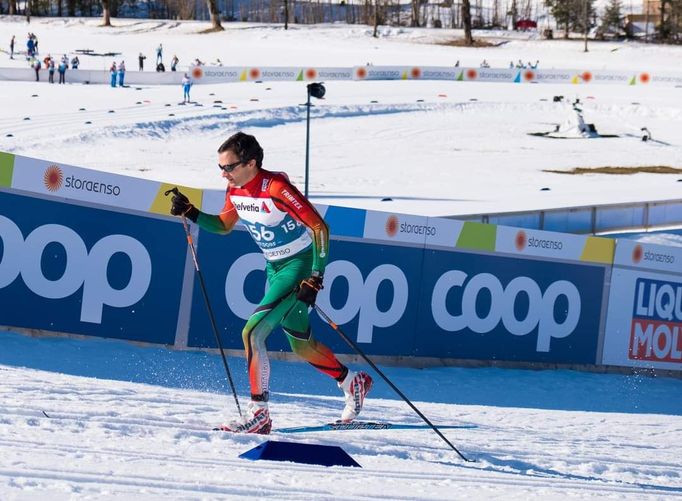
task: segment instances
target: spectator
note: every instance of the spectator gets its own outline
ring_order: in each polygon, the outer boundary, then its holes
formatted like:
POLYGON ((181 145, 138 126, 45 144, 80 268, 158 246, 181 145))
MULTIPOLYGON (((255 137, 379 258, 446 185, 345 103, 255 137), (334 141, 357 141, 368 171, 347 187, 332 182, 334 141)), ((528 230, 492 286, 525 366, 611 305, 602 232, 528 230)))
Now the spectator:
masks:
POLYGON ((455 66, 455 67, 459 67, 460 65, 460 60, 457 60, 455 66))
POLYGON ((481 62, 480 67, 483 68, 490 68, 490 66, 486 59, 485 59, 481 62))
POLYGON ((10 59, 13 59, 14 50, 15 42, 15 37, 16 36, 12 35, 10 43, 10 59))
POLYGON ((35 71, 36 77, 36 81, 39 81, 39 74, 41 67, 41 63, 39 59, 35 58, 34 57, 33 63, 32 65, 35 71))
POLYGON ((59 84, 65 84, 65 73, 68 67, 67 63, 66 63, 63 58, 58 67, 59 79, 59 84))
POLYGON ((174 55, 171 62, 171 71, 175 72, 176 70, 177 65, 179 62, 177 55, 174 55))
POLYGON ((144 61, 146 58, 147 57, 140 52, 138 58, 139 67, 139 71, 143 71, 144 67, 144 61))
POLYGON ((73 70, 78 69, 79 64, 80 62, 78 57, 76 56, 74 56, 71 60, 71 66, 73 70))
POLYGON ((35 43, 30 33, 26 43, 27 49, 27 56, 29 59, 35 56, 35 43))
POLYGON ((514 69, 514 65, 515 66, 513 61, 514 60, 510 61, 509 68, 510 69, 514 69))
POLYGON ((205 64, 206 63, 202 62, 199 58, 196 58, 194 62, 194 65, 197 66, 201 66, 205 64))
POLYGON ((156 50, 156 64, 162 63, 163 48, 161 43, 160 43, 156 50))
POLYGON ((125 62, 121 61, 118 68, 118 79, 119 85, 120 87, 124 87, 124 81, 126 68, 125 67, 125 62))
POLYGON ((185 73, 183 79, 182 78, 183 94, 183 104, 185 103, 189 103, 190 101, 190 89, 192 85, 192 83, 188 73, 185 73))
POLYGON ((50 56, 49 61, 48 65, 47 63, 49 79, 49 83, 54 83, 55 63, 54 58, 53 60, 50 56))
POLYGON ((110 70, 110 84, 112 88, 116 88, 117 72, 117 67, 115 61, 113 61, 111 66, 109 72, 110 70))
POLYGON ((63 54, 63 55, 61 59, 61 63, 62 61, 66 66, 67 70, 68 69, 68 65, 69 61, 67 54, 63 54))

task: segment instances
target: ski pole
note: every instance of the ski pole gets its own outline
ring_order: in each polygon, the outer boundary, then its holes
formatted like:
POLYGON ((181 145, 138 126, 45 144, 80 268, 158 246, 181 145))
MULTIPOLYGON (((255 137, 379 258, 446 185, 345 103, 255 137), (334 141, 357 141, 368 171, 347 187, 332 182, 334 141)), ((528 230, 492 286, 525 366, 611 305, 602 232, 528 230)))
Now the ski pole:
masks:
POLYGON ((316 303, 314 307, 323 319, 340 335, 342 339, 358 353, 384 380, 417 414, 440 438, 466 462, 475 462, 475 459, 469 459, 462 454, 441 432, 392 382, 388 378, 359 347, 356 343, 347 336, 316 303))
MULTIPOLYGON (((195 270, 199 278, 200 285, 212 328, 221 356, 228 380, 236 405, 240 418, 242 414, 235 387, 218 330, 212 308, 209 299, 202 272, 201 272, 193 240, 185 215, 183 213, 182 221, 188 244, 191 252, 195 270)), ((179 188, 175 187, 165 192, 165 196, 168 196, 170 193, 179 194, 179 188)))

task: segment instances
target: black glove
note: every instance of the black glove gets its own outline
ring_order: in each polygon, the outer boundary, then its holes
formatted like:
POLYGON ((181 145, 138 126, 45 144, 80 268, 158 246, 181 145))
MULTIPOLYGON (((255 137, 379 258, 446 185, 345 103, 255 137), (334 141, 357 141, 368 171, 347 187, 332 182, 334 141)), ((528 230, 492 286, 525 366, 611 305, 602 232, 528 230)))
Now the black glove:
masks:
POLYGON ((318 292, 323 288, 322 282, 323 280, 321 276, 312 276, 302 281, 301 282, 297 294, 297 299, 305 303, 310 306, 314 306, 318 292))
POLYGON ((196 223, 199 212, 190 202, 186 196, 176 189, 171 200, 171 206, 170 213, 177 216, 184 215, 189 219, 196 223))

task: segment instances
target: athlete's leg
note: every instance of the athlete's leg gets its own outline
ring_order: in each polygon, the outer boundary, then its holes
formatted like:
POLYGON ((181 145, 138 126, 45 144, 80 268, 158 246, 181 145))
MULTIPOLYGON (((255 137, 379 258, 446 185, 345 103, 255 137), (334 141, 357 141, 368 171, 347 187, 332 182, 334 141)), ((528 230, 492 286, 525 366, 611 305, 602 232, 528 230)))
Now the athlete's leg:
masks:
POLYGON ((312 253, 305 253, 305 255, 278 262, 268 262, 266 266, 267 277, 269 288, 260 304, 248 320, 242 332, 242 336, 245 349, 252 397, 258 398, 268 391, 270 370, 269 361, 266 349, 266 340, 269 335, 279 324, 296 302, 294 289, 303 277, 310 273, 312 253))
POLYGON ((288 338, 291 348, 297 355, 311 364, 315 368, 339 381, 343 381, 348 371, 346 367, 339 362, 330 348, 314 339, 311 332, 307 305, 297 299, 282 321, 282 327, 288 338))
POLYGON ((268 292, 247 322, 242 332, 242 337, 245 349, 252 399, 266 399, 269 386, 270 366, 265 341, 274 328, 280 323, 282 318, 295 302, 295 295, 288 291, 283 291, 270 287, 268 292))

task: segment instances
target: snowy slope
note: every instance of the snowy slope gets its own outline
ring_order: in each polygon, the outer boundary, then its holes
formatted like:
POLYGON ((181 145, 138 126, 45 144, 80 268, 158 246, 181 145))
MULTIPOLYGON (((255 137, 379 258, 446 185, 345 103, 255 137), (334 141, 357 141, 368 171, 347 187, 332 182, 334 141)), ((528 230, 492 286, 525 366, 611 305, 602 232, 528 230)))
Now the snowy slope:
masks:
MULTIPOLYGON (((449 215, 522 210, 630 201, 673 199, 682 195, 682 174, 568 175, 546 171, 579 167, 664 165, 682 167, 682 109, 678 88, 637 86, 521 85, 451 82, 399 81, 395 82, 327 82, 326 100, 313 103, 310 145, 310 188, 313 199, 321 203, 426 215, 449 215), (570 106, 552 101, 557 94, 568 100, 582 99, 585 119, 603 133, 621 135, 617 139, 559 141, 529 136, 530 132, 549 131, 566 118, 570 106), (640 128, 646 126, 655 138, 669 144, 640 141, 640 128)), ((295 182, 303 185, 305 165, 305 82, 275 82, 193 86, 193 106, 178 106, 182 88, 147 86, 111 89, 107 86, 59 85, 30 82, 0 82, 0 150, 115 172, 200 187, 222 189, 224 185, 215 166, 215 149, 231 133, 241 128, 258 136, 265 149, 265 167, 287 171, 295 182)), ((85 45, 97 51, 119 51, 131 70, 140 49, 150 54, 163 41, 167 57, 178 51, 182 67, 199 54, 207 62, 219 57, 229 65, 301 65, 410 64, 453 65, 456 60, 475 66, 485 57, 494 66, 507 67, 509 60, 541 60, 541 67, 629 69, 670 72, 682 57, 681 48, 627 43, 599 43, 586 55, 579 41, 524 41, 513 38, 500 47, 470 49, 432 44, 460 34, 449 30, 388 29, 376 40, 361 26, 325 25, 318 27, 295 26, 289 31, 266 25, 228 24, 226 32, 214 35, 197 35, 202 24, 114 20, 114 29, 97 28, 98 20, 37 19, 30 25, 6 18, 0 25, 0 39, 17 33, 19 42, 29 28, 38 34, 42 53, 72 51, 85 45)), ((84 57, 82 67, 109 67, 110 58, 84 57)), ((0 64, 26 65, 22 59, 9 60, 5 55, 0 64)))
MULTIPOLYGON (((542 499, 589 498, 666 499, 682 497, 680 379, 549 371, 444 368, 419 370, 384 368, 387 375, 436 423, 477 424, 477 429, 447 431, 448 438, 477 463, 464 463, 431 431, 371 431, 289 436, 273 435, 271 439, 340 445, 363 466, 362 470, 246 461, 237 456, 263 441, 262 437, 230 436, 209 431, 212 426, 236 414, 218 357, 201 353, 179 353, 100 340, 41 339, 0 332, 0 499, 238 499, 246 497, 286 499, 542 499)), ((645 199, 680 198, 680 175, 568 176, 542 170, 605 165, 681 165, 682 117, 679 88, 522 86, 444 82, 328 82, 327 99, 314 107, 311 140, 311 187, 314 201, 429 215, 526 209, 645 199), (564 120, 565 106, 551 102, 554 94, 583 100, 586 118, 601 130, 625 136, 616 140, 555 143, 526 135, 564 120), (643 124, 670 146, 641 143, 635 135, 643 124)), ((257 135, 265 147, 267 167, 287 170, 296 182, 303 185, 305 134, 303 83, 194 86, 191 93, 198 106, 178 106, 181 88, 128 88, 0 82, 0 150, 81 166, 200 187, 224 188, 215 164, 215 149, 226 136, 240 128, 257 135)), ((235 23, 218 35, 196 35, 205 24, 115 19, 115 28, 97 29, 98 20, 12 19, 1 17, 0 40, 36 31, 43 51, 59 54, 79 48, 121 52, 131 70, 139 51, 147 52, 149 65, 154 47, 163 41, 167 58, 177 51, 183 65, 196 57, 237 65, 317 64, 321 65, 390 64, 477 65, 483 58, 502 68, 512 59, 540 60, 543 67, 671 70, 680 60, 681 48, 598 43, 585 55, 580 42, 525 40, 522 34, 493 49, 465 49, 430 44, 459 35, 455 32, 384 28, 376 40, 368 27, 331 26, 282 28, 235 23)), ((274 362, 272 411, 275 427, 326 422, 337 418, 343 402, 336 386, 304 364, 274 362)), ((417 423, 420 419, 378 379, 363 417, 417 423)), ((229 358, 243 405, 247 386, 243 358, 229 358)), ((109 58, 82 58, 84 68, 107 68, 109 58)), ((0 66, 23 66, 27 62, 0 54, 0 66)), ((668 234, 655 241, 679 242, 678 236, 668 234)))
MULTIPOLYGON (((286 499, 550 499, 615 497, 621 499, 670 499, 682 496, 682 473, 677 445, 682 438, 682 405, 675 396, 682 392, 682 381, 663 378, 575 373, 570 371, 531 371, 447 368, 418 370, 386 368, 386 373, 434 423, 476 424, 477 429, 444 431, 447 437, 476 463, 464 463, 431 431, 356 431, 293 435, 271 434, 273 440, 340 446, 362 465, 361 469, 244 460, 237 457, 266 439, 258 436, 231 436, 209 430, 213 425, 236 414, 234 402, 226 393, 219 357, 193 353, 170 353, 161 349, 132 347, 120 342, 36 339, 3 332, 3 350, 0 354, 0 499, 140 499, 234 499, 246 497, 286 499)), ((304 363, 273 363, 273 396, 271 407, 275 427, 315 424, 335 419, 343 403, 335 386, 304 363)), ((379 379, 374 394, 367 402, 363 418, 417 423, 420 419, 379 379)), ((242 360, 230 359, 239 387, 246 388, 242 360)))

